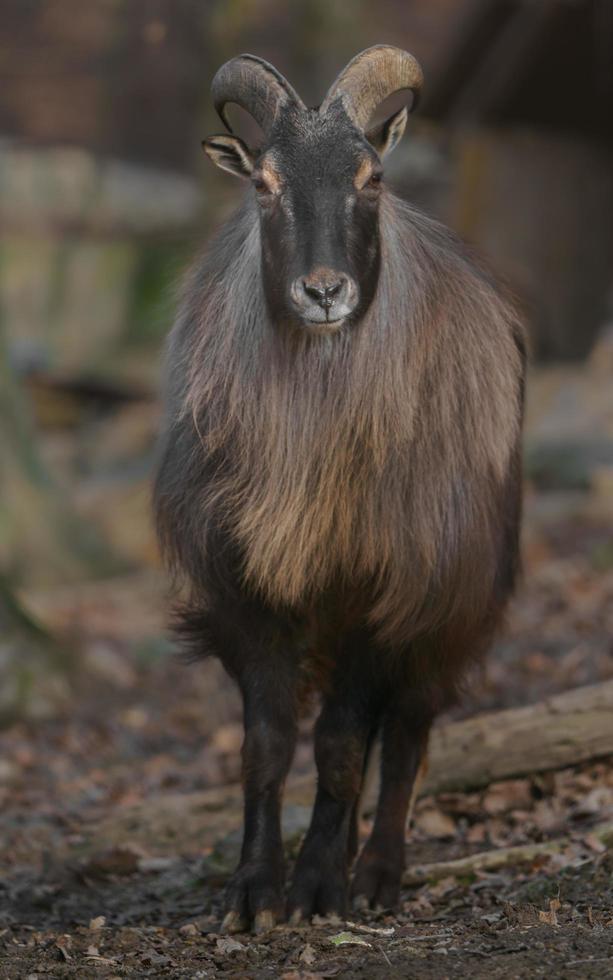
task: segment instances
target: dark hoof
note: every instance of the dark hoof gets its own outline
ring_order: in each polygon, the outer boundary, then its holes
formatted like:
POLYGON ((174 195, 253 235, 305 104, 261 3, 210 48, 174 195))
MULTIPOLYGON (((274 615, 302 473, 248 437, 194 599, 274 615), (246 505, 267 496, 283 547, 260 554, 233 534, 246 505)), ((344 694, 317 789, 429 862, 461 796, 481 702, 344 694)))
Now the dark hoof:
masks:
POLYGON ((321 854, 317 862, 299 858, 290 890, 287 905, 287 913, 291 924, 296 925, 314 915, 346 917, 348 902, 348 875, 345 867, 339 868, 326 860, 321 854))
POLYGON ((237 870, 226 886, 224 903, 226 912, 221 926, 222 932, 229 933, 246 932, 251 926, 256 933, 264 933, 273 928, 282 917, 283 909, 282 893, 283 889, 282 881, 277 877, 272 878, 267 868, 245 866, 237 870))
POLYGON ((393 909, 399 904, 402 869, 400 862, 393 863, 376 856, 364 853, 358 863, 351 888, 352 906, 356 911, 363 911, 369 908, 378 909, 393 909))

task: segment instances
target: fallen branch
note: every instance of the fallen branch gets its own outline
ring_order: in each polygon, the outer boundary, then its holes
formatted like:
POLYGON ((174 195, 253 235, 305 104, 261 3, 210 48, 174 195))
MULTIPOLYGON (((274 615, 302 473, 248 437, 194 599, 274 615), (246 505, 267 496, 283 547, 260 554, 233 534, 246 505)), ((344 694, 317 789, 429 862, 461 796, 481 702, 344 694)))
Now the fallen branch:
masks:
MULTIPOLYGON (((403 875, 403 885, 417 885, 450 877, 460 878, 482 871, 495 871, 501 868, 531 862, 536 858, 562 852, 576 841, 570 837, 565 837, 545 842, 521 845, 481 852, 462 858, 410 867, 403 875)), ((613 822, 608 822, 596 826, 589 831, 589 836, 607 846, 613 845, 613 822)))
POLYGON ((613 680, 594 685, 578 688, 525 707, 487 713, 467 720, 444 725, 433 732, 429 755, 429 770, 420 790, 422 795, 477 788, 498 780, 551 769, 558 769, 613 753, 613 680))

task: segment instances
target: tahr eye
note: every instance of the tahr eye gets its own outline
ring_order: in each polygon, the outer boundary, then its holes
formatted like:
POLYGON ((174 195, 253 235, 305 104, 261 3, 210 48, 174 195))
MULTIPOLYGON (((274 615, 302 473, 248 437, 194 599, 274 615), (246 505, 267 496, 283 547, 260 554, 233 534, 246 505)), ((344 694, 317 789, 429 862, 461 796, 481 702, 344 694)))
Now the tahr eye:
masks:
POLYGON ((253 181, 253 185, 257 193, 264 193, 268 192, 269 188, 265 181, 261 178, 255 178, 253 181))
POLYGON ((380 187, 382 180, 382 173, 376 172, 372 174, 367 182, 366 187, 373 189, 377 189, 380 187))

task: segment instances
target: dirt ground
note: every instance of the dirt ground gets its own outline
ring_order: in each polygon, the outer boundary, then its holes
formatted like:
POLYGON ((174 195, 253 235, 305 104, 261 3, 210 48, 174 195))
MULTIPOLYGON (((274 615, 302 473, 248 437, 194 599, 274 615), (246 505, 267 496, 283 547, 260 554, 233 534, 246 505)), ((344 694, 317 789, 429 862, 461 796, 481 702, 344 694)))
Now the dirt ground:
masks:
MULTIPOLYGON (((400 912, 356 914, 347 922, 318 921, 300 928, 279 927, 265 936, 219 934, 222 887, 235 863, 240 842, 239 750, 241 737, 239 700, 215 663, 185 666, 170 654, 164 631, 163 581, 156 574, 148 574, 35 596, 34 605, 50 624, 73 634, 81 654, 74 691, 62 711, 28 724, 16 724, 0 733, 0 978, 75 977, 266 978, 390 977, 441 978, 613 978, 613 853, 590 832, 595 824, 613 819, 613 759, 602 759, 554 773, 531 774, 475 791, 420 799, 406 847, 409 866, 461 856, 482 850, 565 837, 568 844, 557 853, 516 867, 432 880, 404 888, 400 912)), ((539 700, 560 690, 613 677, 613 542, 602 524, 558 518, 531 524, 526 542, 526 577, 509 617, 509 627, 457 716, 539 700)), ((307 822, 312 792, 312 758, 307 721, 288 786, 284 833, 290 865, 307 822)))

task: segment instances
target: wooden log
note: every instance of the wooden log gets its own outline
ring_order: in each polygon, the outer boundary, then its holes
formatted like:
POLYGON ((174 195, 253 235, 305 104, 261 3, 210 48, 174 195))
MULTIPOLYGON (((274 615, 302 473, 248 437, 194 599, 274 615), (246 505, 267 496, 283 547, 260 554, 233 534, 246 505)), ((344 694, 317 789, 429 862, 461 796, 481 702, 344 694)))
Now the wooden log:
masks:
POLYGON ((478 788, 494 781, 573 765, 591 759, 613 754, 613 680, 571 690, 529 706, 482 714, 464 721, 454 722, 435 729, 431 741, 428 773, 421 786, 421 795, 478 788))

